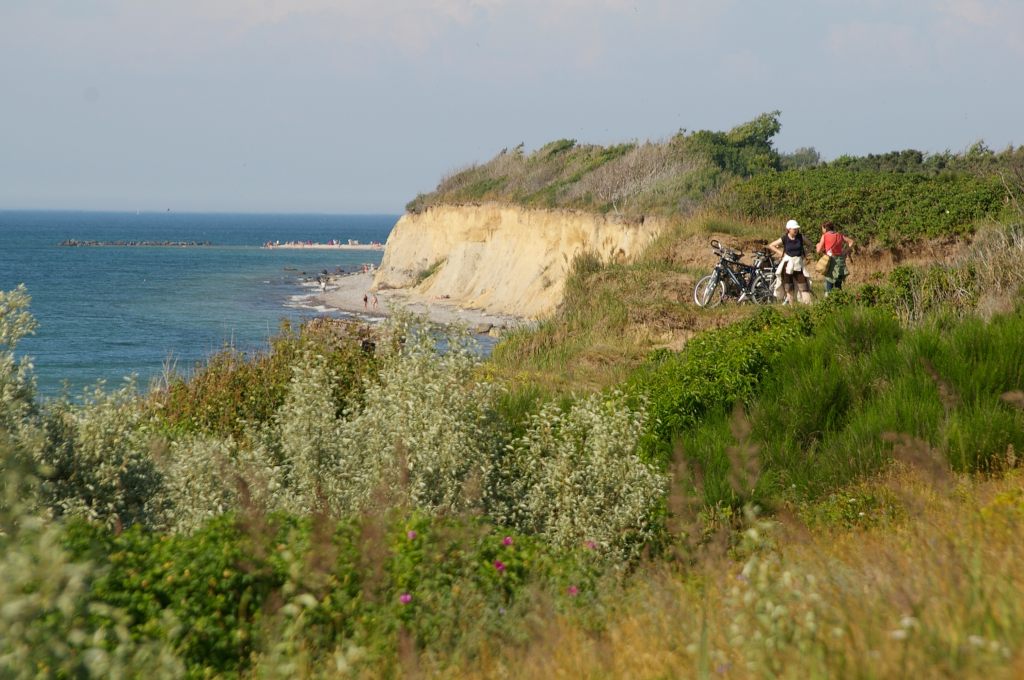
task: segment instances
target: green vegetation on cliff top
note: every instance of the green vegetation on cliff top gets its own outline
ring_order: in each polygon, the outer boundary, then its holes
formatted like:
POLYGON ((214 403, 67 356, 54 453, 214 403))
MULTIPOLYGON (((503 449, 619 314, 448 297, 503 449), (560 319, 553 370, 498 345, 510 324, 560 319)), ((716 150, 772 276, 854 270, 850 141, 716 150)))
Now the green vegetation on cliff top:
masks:
POLYGON ((969 233, 978 220, 998 218, 1024 198, 1024 146, 995 152, 979 142, 963 153, 924 154, 914 149, 860 157, 845 156, 823 163, 813 147, 782 154, 771 143, 781 128, 778 111, 767 113, 727 131, 682 131, 661 142, 633 142, 611 146, 585 145, 569 139, 554 141, 529 154, 521 146, 503 150, 486 163, 473 165, 446 176, 432 193, 418 195, 406 208, 416 213, 437 205, 460 205, 492 202, 536 208, 573 209, 609 213, 629 220, 651 215, 681 219, 704 207, 749 220, 778 222, 793 217, 813 225, 832 218, 853 235, 893 243, 929 236, 969 233))

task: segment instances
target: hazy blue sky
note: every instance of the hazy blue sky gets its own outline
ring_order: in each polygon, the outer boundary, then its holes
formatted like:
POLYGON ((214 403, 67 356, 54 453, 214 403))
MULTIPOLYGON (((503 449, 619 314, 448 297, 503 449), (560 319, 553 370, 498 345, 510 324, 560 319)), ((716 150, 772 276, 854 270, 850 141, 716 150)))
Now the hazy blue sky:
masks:
POLYGON ((443 174, 524 141, 529 150, 560 136, 596 143, 665 138, 680 129, 726 129, 766 111, 781 110, 780 150, 814 145, 825 157, 912 148, 925 151, 962 150, 981 138, 995 149, 1024 143, 1024 0, 241 0, 0 0, 0 207, 333 212, 397 212, 418 192, 432 189, 443 174))

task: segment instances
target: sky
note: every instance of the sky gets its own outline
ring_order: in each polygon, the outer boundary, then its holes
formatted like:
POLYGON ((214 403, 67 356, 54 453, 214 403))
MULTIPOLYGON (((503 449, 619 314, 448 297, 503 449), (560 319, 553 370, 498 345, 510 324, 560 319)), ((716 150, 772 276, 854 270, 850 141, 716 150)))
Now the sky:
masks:
POLYGON ((112 0, 0 0, 0 208, 340 213, 399 213, 415 194, 432 190, 443 176, 522 142, 529 151, 559 137, 600 144, 664 139, 682 129, 726 130, 765 112, 779 110, 782 129, 775 142, 782 152, 812 146, 826 158, 912 148, 927 152, 962 151, 981 139, 994 150, 1024 143, 1024 0, 112 0))

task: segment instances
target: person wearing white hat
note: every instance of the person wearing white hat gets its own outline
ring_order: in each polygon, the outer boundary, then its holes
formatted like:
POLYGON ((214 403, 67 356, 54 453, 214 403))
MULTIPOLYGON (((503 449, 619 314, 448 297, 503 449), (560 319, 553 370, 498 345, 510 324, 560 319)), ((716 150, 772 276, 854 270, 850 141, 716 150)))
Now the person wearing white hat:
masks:
POLYGON ((790 219, 786 224, 786 232, 768 246, 781 260, 776 273, 782 289, 785 293, 784 304, 792 304, 795 292, 799 301, 805 303, 811 303, 810 282, 806 274, 805 265, 805 251, 803 235, 800 231, 800 224, 794 219, 790 219))

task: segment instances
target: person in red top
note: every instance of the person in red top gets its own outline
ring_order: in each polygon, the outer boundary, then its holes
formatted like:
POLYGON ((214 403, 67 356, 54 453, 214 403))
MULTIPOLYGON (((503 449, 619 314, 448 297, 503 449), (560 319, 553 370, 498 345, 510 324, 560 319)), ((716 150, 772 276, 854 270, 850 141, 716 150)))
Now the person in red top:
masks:
POLYGON ((840 233, 833 221, 825 221, 822 226, 823 232, 820 240, 816 245, 816 252, 820 254, 824 253, 830 257, 829 264, 825 272, 825 296, 829 294, 832 289, 841 289, 848 272, 846 264, 846 257, 854 244, 853 240, 840 233))

